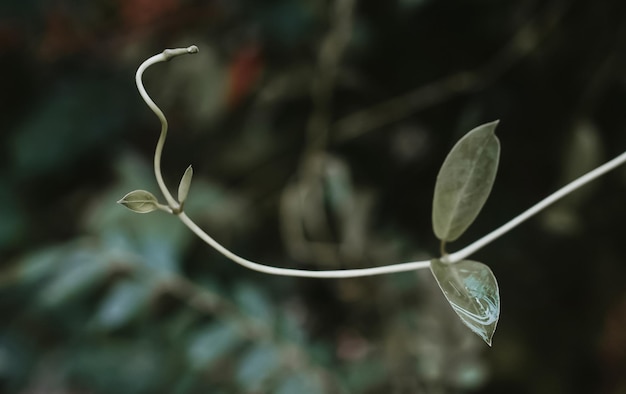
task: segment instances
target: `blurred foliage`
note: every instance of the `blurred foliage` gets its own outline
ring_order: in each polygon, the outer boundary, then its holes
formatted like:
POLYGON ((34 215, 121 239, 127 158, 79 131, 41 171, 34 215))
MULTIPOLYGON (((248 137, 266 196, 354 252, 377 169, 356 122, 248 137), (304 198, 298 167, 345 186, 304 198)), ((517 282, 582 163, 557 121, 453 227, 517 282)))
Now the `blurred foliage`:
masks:
POLYGON ((168 115, 172 133, 164 151, 163 173, 172 191, 189 163, 196 172, 185 210, 213 236, 243 256, 274 265, 317 269, 367 267, 432 257, 439 248, 431 230, 430 211, 435 175, 449 149, 459 137, 480 123, 498 119, 502 153, 499 175, 481 217, 449 250, 485 234, 591 166, 626 149, 624 105, 626 98, 626 3, 620 0, 478 1, 407 0, 389 1, 217 0, 9 1, 0 3, 0 100, 3 116, 0 159, 0 393, 387 393, 508 392, 623 393, 626 389, 626 268, 622 226, 625 210, 626 171, 619 170, 476 254, 492 268, 501 288, 502 314, 491 350, 464 327, 447 304, 429 272, 331 281, 268 277, 235 266, 198 241, 176 219, 160 212, 137 216, 114 203, 135 188, 158 192, 150 166, 159 124, 136 94, 133 75, 140 62, 167 47, 199 45, 199 54, 153 67, 146 74, 146 87, 168 115))

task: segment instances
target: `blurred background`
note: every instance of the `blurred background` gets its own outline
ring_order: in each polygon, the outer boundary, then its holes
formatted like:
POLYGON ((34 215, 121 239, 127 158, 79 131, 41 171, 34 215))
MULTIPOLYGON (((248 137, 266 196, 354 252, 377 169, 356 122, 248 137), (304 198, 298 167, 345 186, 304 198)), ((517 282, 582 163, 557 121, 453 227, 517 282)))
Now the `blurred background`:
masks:
POLYGON ((168 116, 171 131, 163 156, 164 177, 173 192, 188 164, 196 170, 186 210, 212 236, 242 256, 275 266, 311 269, 371 267, 433 257, 439 249, 429 221, 436 172, 453 144, 472 127, 498 118, 502 158, 493 192, 477 222, 448 250, 455 251, 503 223, 575 177, 626 149, 626 3, 622 1, 372 0, 218 0, 10 1, 0 3, 0 109, 0 393, 45 393, 626 393, 626 203, 626 169, 613 171, 472 256, 490 266, 499 281, 502 310, 492 349, 464 327, 446 302, 429 271, 345 280, 299 279, 262 275, 235 265, 195 238, 175 217, 161 213, 137 215, 114 203, 130 190, 147 189, 159 195, 151 166, 160 124, 140 98, 134 84, 134 72, 142 61, 166 48, 197 45, 201 53, 154 66, 145 73, 146 88, 168 116))

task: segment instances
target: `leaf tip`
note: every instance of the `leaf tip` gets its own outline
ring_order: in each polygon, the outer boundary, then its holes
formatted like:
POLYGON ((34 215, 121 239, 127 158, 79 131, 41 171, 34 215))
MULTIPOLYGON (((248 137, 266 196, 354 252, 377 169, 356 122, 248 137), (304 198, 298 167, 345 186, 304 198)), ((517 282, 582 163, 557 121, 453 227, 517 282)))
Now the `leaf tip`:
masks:
POLYGON ((496 120, 486 123, 482 126, 484 127, 491 131, 491 133, 495 134, 495 131, 498 126, 500 122, 500 119, 496 119, 496 120))

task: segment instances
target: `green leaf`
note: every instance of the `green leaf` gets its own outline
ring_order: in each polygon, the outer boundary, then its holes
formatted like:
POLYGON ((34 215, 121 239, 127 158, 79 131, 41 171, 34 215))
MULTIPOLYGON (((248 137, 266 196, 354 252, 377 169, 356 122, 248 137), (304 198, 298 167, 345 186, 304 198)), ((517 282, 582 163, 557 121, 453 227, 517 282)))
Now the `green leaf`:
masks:
POLYGON ((464 260, 454 264, 446 264, 435 258, 431 263, 431 270, 439 286, 450 304, 463 323, 484 340, 490 346, 500 314, 500 300, 498 286, 496 279, 489 267, 479 262, 464 260))
POLYGON ((89 330, 82 330, 84 336, 79 344, 69 347, 70 357, 64 359, 62 366, 64 372, 68 378, 88 382, 90 392, 99 393, 113 392, 127 394, 171 392, 163 387, 170 380, 168 372, 172 366, 170 348, 153 336, 146 336, 137 335, 128 339, 122 339, 118 336, 101 336, 92 334, 88 335, 89 330), (86 337, 95 338, 87 342, 86 337))
POLYGON ((253 346, 249 351, 247 351, 238 367, 236 375, 237 380, 242 387, 245 388, 245 392, 266 392, 263 388, 267 383, 275 372, 280 368, 281 359, 279 351, 273 343, 261 343, 253 346))
POLYGON ((277 315, 275 306, 260 286, 257 285, 250 282, 241 282, 236 286, 234 294, 234 299, 244 313, 266 327, 273 327, 277 315))
POLYGON ((193 369, 198 370, 202 370, 209 367, 219 359, 227 354, 235 348, 242 341, 241 334, 232 324, 224 323, 217 323, 208 327, 202 329, 192 335, 188 343, 187 350, 187 360, 193 369))
POLYGON ((58 269, 65 256, 67 253, 67 249, 60 246, 50 247, 38 251, 32 252, 28 254, 20 260, 17 266, 16 281, 22 284, 32 284, 42 280, 58 269))
POLYGON ((272 392, 276 394, 290 394, 294 393, 303 394, 320 394, 328 392, 324 387, 324 385, 318 374, 310 373, 305 373, 304 371, 299 373, 289 373, 286 377, 272 392))
POLYGON ((150 291, 149 286, 145 283, 133 281, 129 279, 122 279, 117 282, 105 297, 97 311, 95 318, 95 324, 100 327, 106 330, 110 330, 117 329, 125 325, 147 307, 151 299, 152 294, 150 291))
POLYGON ((494 132, 499 120, 476 127, 464 136, 452 149, 444 161, 437 178, 434 195, 432 216, 435 235, 442 241, 454 241, 468 228, 475 219, 482 208, 493 186, 498 165, 500 150, 499 142, 494 132))
POLYGON ((147 191, 143 190, 135 190, 125 195, 118 203, 135 212, 140 213, 146 213, 151 212, 158 209, 158 201, 155 196, 151 193, 147 191))
POLYGON ((95 251, 86 249, 77 249, 64 256, 62 261, 55 276, 48 281, 40 290, 38 296, 38 303, 46 308, 54 308, 72 300, 76 300, 97 288, 98 285, 104 281, 111 271, 112 266, 95 251))
POLYGON ((189 190, 193 174, 193 170, 191 164, 186 170, 180 182, 178 190, 178 202, 181 204, 186 200, 189 190))

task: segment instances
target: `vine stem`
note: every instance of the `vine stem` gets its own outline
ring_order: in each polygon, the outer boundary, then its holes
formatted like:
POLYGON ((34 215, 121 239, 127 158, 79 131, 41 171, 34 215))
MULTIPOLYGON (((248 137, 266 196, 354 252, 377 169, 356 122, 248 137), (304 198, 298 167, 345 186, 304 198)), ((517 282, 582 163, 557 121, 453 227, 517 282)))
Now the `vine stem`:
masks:
POLYGON ((469 245, 458 251, 442 258, 442 261, 450 263, 461 261, 483 247, 519 225, 523 222, 572 192, 612 170, 626 162, 626 151, 618 156, 566 185, 534 205, 508 222, 469 245))
POLYGON ((199 51, 197 46, 193 45, 187 48, 167 49, 159 54, 152 56, 141 64, 137 70, 135 79, 138 90, 141 96, 148 106, 156 115, 160 121, 161 125, 161 130, 154 156, 154 169, 157 182, 161 191, 168 203, 171 209, 175 212, 180 210, 180 206, 169 191, 166 186, 161 173, 161 159, 163 149, 167 135, 168 127, 168 123, 164 114, 147 93, 143 84, 142 77, 145 70, 152 65, 161 62, 166 62, 177 56, 185 54, 193 54, 199 51))
POLYGON ((416 270, 430 267, 430 261, 419 261, 393 265, 369 268, 322 271, 303 270, 282 268, 264 265, 246 259, 237 255, 226 248, 216 241, 204 231, 183 212, 177 215, 185 225, 200 238, 205 242, 227 258, 238 264, 250 269, 260 272, 273 275, 297 277, 318 278, 349 278, 378 275, 416 270))
MULTIPOLYGON (((370 268, 320 271, 282 268, 261 264, 244 258, 234 253, 219 243, 203 230, 181 210, 181 204, 174 199, 164 183, 161 171, 161 158, 164 145, 167 136, 168 124, 164 114, 149 96, 143 86, 142 77, 144 71, 153 64, 167 61, 179 55, 197 53, 198 49, 195 45, 187 48, 167 49, 161 53, 151 57, 141 64, 136 73, 136 82, 139 93, 150 109, 154 112, 161 122, 161 131, 155 152, 154 161, 154 169, 157 182, 172 212, 195 234, 206 243, 227 258, 244 267, 263 273, 282 276, 314 278, 349 278, 378 275, 411 271, 430 267, 430 260, 416 261, 370 268)), ((555 202, 602 175, 626 162, 626 151, 615 158, 566 185, 500 227, 460 250, 440 257, 441 261, 448 264, 453 264, 463 260, 555 202)))

